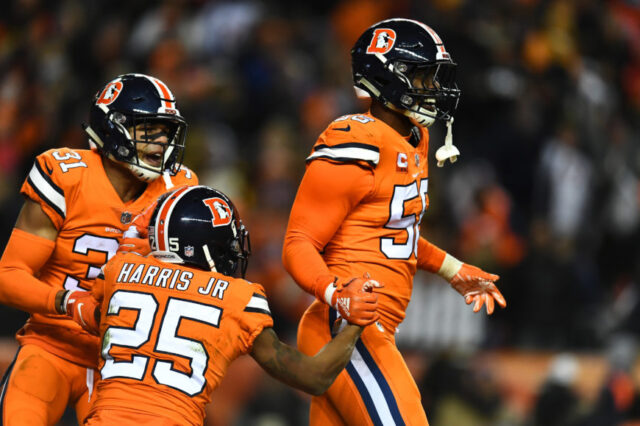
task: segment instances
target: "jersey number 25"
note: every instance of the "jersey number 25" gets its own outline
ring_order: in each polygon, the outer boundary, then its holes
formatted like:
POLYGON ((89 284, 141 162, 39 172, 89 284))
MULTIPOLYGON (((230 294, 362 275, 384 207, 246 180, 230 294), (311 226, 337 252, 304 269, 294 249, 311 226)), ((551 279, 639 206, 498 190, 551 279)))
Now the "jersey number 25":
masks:
POLYGON ((154 323, 159 317, 162 321, 155 339, 154 352, 189 359, 191 375, 173 369, 173 361, 155 360, 151 375, 156 382, 178 390, 190 396, 196 395, 204 390, 206 382, 204 374, 209 360, 209 355, 201 341, 178 336, 177 331, 183 318, 219 327, 222 308, 177 298, 169 298, 165 311, 158 315, 158 303, 153 294, 121 290, 114 292, 110 300, 107 315, 118 315, 121 309, 138 311, 137 319, 132 327, 107 327, 102 340, 102 356, 105 361, 101 374, 103 379, 114 378, 126 378, 142 380, 150 360, 149 356, 133 354, 130 361, 117 361, 109 354, 113 346, 129 348, 134 352, 150 340, 154 323))

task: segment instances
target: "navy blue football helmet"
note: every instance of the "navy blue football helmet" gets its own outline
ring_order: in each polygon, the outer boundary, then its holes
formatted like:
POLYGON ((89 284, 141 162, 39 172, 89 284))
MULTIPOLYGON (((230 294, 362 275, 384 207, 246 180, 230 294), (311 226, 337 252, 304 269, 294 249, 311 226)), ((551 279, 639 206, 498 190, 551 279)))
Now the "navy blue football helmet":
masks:
POLYGON ((88 134, 93 147, 111 159, 125 164, 138 179, 145 181, 152 181, 166 171, 174 176, 180 169, 184 153, 187 125, 176 106, 176 100, 167 86, 159 79, 143 74, 124 74, 107 83, 95 96, 90 109, 89 124, 83 124, 83 128, 88 134), (165 136, 168 143, 154 141, 157 134, 147 134, 147 129, 160 124, 161 134, 165 136), (154 147, 143 153, 138 151, 138 143, 146 144, 154 147))
POLYGON ((368 28, 360 37, 351 50, 353 79, 356 87, 363 90, 389 108, 400 112, 410 118, 414 124, 427 127, 437 120, 451 120, 461 94, 455 82, 455 72, 456 64, 446 50, 442 41, 436 32, 428 26, 420 22, 408 19, 395 18, 382 21, 368 28))
POLYGON ((149 237, 152 254, 163 261, 191 265, 201 269, 215 271, 231 277, 238 271, 244 279, 250 253, 250 244, 249 233, 241 221, 237 210, 231 200, 223 193, 207 186, 191 186, 177 189, 160 197, 149 223, 149 237))

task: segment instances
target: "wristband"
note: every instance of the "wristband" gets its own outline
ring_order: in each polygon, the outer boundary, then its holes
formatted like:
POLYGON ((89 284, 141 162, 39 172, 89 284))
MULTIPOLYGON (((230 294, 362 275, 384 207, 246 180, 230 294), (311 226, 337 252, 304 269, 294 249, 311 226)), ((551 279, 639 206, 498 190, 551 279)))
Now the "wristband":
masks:
POLYGON ((337 281, 337 276, 326 288, 324 292, 324 299, 325 301, 328 305, 333 307, 332 300, 337 287, 336 288, 335 284, 337 281))
POLYGON ((65 290, 62 297, 60 302, 60 306, 58 307, 58 311, 63 314, 67 314, 67 310, 66 308, 68 300, 69 297, 72 292, 69 290, 65 290))
POLYGON ((454 257, 447 253, 440 268, 437 273, 441 276, 448 281, 452 280, 462 267, 463 263, 454 257))

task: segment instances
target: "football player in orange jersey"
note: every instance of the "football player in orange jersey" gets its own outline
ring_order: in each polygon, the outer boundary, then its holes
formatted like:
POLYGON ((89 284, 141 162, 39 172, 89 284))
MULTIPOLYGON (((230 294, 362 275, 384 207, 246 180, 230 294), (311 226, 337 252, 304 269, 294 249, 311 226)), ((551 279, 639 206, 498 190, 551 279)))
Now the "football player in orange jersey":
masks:
POLYGON ((90 107, 89 124, 83 126, 89 136, 93 150, 52 149, 38 156, 21 189, 26 198, 0 262, 0 303, 28 312, 32 315, 17 335, 20 347, 12 364, 5 373, 0 394, 1 423, 13 425, 53 425, 60 419, 68 405, 74 406, 78 420, 81 424, 89 410, 99 347, 99 339, 89 334, 64 314, 77 312, 73 307, 87 297, 101 266, 116 253, 124 231, 132 219, 160 195, 178 186, 198 184, 197 176, 181 165, 187 125, 177 108, 173 95, 161 80, 142 74, 125 74, 113 80, 97 93, 90 107))
POLYGON ((343 116, 333 121, 320 136, 307 159, 307 167, 292 208, 283 249, 283 264, 298 284, 318 299, 305 312, 298 331, 298 346, 305 354, 314 355, 332 336, 331 324, 344 308, 337 302, 336 293, 344 282, 366 273, 385 286, 378 291, 380 320, 363 332, 346 369, 324 395, 312 399, 310 425, 428 425, 418 389, 395 343, 394 335, 409 303, 415 272, 419 268, 442 275, 478 312, 484 303, 489 314, 493 312, 495 302, 504 307, 506 302, 494 283, 499 277, 458 260, 420 236, 419 225, 428 204, 428 127, 437 120, 445 120, 449 127, 445 146, 436 154, 439 164, 450 158, 453 162, 459 153, 451 142, 450 126, 460 93, 454 79, 455 64, 437 33, 425 24, 410 19, 390 19, 375 24, 362 34, 351 51, 354 83, 358 90, 368 93, 372 100, 368 113, 343 116))
MULTIPOLYGON (((323 393, 348 361, 363 327, 344 324, 340 333, 314 357, 307 356, 281 342, 272 328, 273 323, 263 286, 233 276, 238 272, 243 278, 250 252, 249 236, 233 203, 223 193, 205 186, 182 187, 160 198, 150 218, 149 239, 153 252, 147 257, 122 251, 105 265, 92 290, 95 300, 84 299, 85 308, 74 317, 86 329, 99 332, 102 339, 100 366, 101 378, 97 386, 96 397, 85 425, 135 424, 140 425, 202 425, 211 393, 224 376, 228 366, 238 356, 248 353, 272 376, 292 386, 316 395, 323 393), (101 311, 103 315, 98 325, 96 319, 101 311)), ((339 290, 340 298, 349 305, 350 320, 363 326, 377 320, 377 295, 370 291, 376 283, 365 278, 358 278, 339 290)))

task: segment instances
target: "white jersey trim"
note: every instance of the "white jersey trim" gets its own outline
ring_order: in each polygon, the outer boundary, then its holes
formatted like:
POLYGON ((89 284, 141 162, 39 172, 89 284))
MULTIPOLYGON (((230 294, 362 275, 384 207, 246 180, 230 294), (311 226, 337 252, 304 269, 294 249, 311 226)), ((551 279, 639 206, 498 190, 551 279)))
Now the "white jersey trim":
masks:
POLYGON ((66 203, 64 193, 59 191, 61 190, 55 187, 50 183, 49 179, 42 175, 42 171, 37 166, 37 161, 32 168, 28 176, 34 190, 49 204, 61 212, 63 217, 66 217, 66 203))
POLYGON ((356 147, 337 147, 323 146, 317 148, 314 153, 307 157, 306 161, 309 161, 320 158, 328 158, 340 161, 364 161, 376 165, 379 163, 380 153, 372 150, 372 149, 356 147))
POLYGON ((262 311, 266 311, 270 314, 270 311, 267 299, 254 295, 249 301, 246 306, 246 308, 255 309, 262 311))

